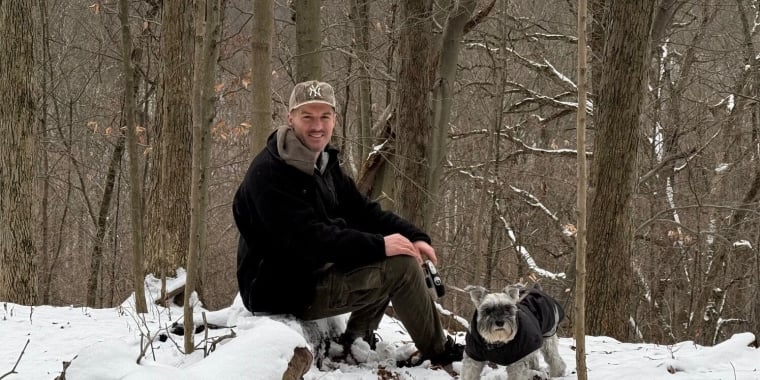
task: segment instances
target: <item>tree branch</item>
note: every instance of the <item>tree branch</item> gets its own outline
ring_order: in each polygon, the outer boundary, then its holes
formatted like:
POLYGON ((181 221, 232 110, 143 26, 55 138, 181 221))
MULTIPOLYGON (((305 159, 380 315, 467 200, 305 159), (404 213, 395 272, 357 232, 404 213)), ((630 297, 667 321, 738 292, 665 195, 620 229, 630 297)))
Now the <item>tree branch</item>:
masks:
POLYGON ((494 7, 496 0, 491 0, 491 2, 485 6, 482 10, 478 11, 465 25, 463 31, 463 35, 466 35, 485 19, 494 7))
POLYGON ((696 152, 696 148, 692 148, 690 151, 678 153, 665 158, 654 167, 646 173, 640 177, 638 183, 639 185, 646 182, 655 175, 661 170, 672 162, 676 160, 683 159, 689 157, 696 152))
POLYGON ((30 342, 30 339, 27 339, 26 343, 12 369, 8 372, 0 376, 0 380, 12 374, 17 374, 16 369, 21 359, 24 354, 27 347, 30 342))

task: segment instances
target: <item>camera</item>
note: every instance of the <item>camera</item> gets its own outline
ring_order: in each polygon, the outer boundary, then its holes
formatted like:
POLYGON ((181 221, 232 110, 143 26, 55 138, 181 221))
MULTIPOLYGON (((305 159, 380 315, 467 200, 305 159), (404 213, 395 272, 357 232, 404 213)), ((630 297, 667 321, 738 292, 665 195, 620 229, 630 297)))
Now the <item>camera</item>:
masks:
POLYGON ((425 275, 425 279, 427 287, 435 290, 435 294, 440 298, 445 294, 445 288, 442 280, 437 270, 433 264, 430 260, 425 260, 423 263, 423 270, 425 275))

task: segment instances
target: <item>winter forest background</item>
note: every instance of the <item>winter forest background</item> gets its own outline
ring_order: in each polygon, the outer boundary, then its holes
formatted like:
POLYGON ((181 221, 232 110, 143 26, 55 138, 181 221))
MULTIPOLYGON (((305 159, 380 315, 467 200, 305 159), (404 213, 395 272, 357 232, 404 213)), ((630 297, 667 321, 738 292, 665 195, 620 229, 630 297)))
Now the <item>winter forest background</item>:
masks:
MULTIPOLYGON (((174 277, 176 267, 186 268, 207 309, 230 306, 237 290, 234 279, 237 232, 230 213, 232 197, 251 159, 273 127, 282 124, 293 83, 317 77, 334 85, 340 104, 334 142, 343 152, 343 165, 368 195, 430 231, 445 283, 460 288, 473 283, 496 289, 518 280, 538 280, 562 301, 569 314, 560 335, 572 335, 574 293, 576 212, 577 8, 574 1, 442 0, 322 0, 209 0, 205 18, 186 0, 19 0, 0 3, 0 299, 21 304, 116 306, 134 291, 133 281, 147 273, 174 277), (197 253, 198 264, 186 260, 197 253)), ((710 346, 744 330, 760 334, 760 50, 760 2, 747 0, 646 0, 631 2, 589 1, 589 101, 583 108, 589 121, 586 155, 589 160, 587 333, 664 344, 690 340, 710 346)), ((472 312, 468 297, 452 288, 440 303, 461 316, 472 312)))

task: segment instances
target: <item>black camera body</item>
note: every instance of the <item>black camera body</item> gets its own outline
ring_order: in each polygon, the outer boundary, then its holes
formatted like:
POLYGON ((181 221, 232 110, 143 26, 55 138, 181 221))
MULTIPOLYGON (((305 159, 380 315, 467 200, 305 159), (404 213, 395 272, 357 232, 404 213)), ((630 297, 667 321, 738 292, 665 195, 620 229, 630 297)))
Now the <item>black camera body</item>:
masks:
POLYGON ((437 270, 433 264, 430 260, 425 260, 423 263, 423 272, 424 270, 426 284, 428 288, 434 289, 436 294, 439 298, 445 295, 445 288, 442 280, 437 270))

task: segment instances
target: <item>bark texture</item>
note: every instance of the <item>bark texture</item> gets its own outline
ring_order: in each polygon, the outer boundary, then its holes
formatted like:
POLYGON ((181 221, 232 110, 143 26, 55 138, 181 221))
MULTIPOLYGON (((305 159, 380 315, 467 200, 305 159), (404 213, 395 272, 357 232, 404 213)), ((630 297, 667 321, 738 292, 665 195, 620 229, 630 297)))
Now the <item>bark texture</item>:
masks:
POLYGON ((147 309, 144 290, 144 253, 142 195, 142 183, 138 178, 139 156, 137 149, 137 144, 135 114, 134 68, 132 60, 133 53, 132 48, 132 38, 129 23, 128 0, 119 0, 119 14, 121 30, 122 53, 124 84, 124 107, 127 142, 127 148, 129 156, 130 210, 131 222, 133 287, 135 294, 135 308, 138 313, 146 313, 147 309))
POLYGON ((300 0, 294 2, 294 7, 296 26, 296 70, 295 74, 296 82, 301 82, 309 80, 322 80, 321 65, 322 60, 321 47, 321 37, 320 16, 321 0, 300 0))
POLYGON ((424 228, 427 183, 429 164, 426 152, 431 136, 430 74, 431 30, 431 2, 427 0, 410 0, 402 3, 401 8, 403 23, 400 34, 399 53, 404 58, 400 65, 398 77, 398 114, 396 132, 397 140, 404 143, 398 145, 397 166, 401 174, 396 177, 396 187, 395 191, 397 203, 396 208, 399 213, 413 223, 424 228))
POLYGON ((29 305, 37 303, 37 272, 35 260, 36 252, 34 233, 34 179, 38 146, 35 115, 37 101, 34 91, 33 70, 34 66, 32 25, 32 4, 23 0, 0 1, 0 70, 0 300, 29 305))
POLYGON ((266 140, 273 128, 271 91, 272 71, 272 40, 274 25, 274 0, 254 0, 254 15, 251 40, 252 48, 252 71, 251 80, 253 84, 252 93, 253 102, 251 134, 251 158, 266 145, 266 140))
POLYGON ((177 268, 186 266, 189 236, 190 210, 190 187, 192 152, 192 118, 189 89, 192 85, 193 58, 192 7, 188 2, 179 0, 166 0, 163 5, 161 47, 161 77, 162 97, 160 113, 160 133, 155 144, 158 151, 155 157, 153 170, 155 180, 147 210, 149 227, 146 232, 146 271, 157 276, 167 275, 172 276, 177 268))
POLYGON ((588 285, 586 322, 588 334, 610 336, 620 340, 629 339, 628 321, 633 313, 631 297, 633 291, 632 260, 631 244, 633 235, 631 202, 637 181, 636 165, 639 137, 639 120, 645 88, 649 51, 650 31, 655 0, 645 0, 633 2, 613 2, 609 4, 609 21, 607 25, 596 107, 596 129, 594 157, 592 168, 591 204, 588 221, 588 285))

